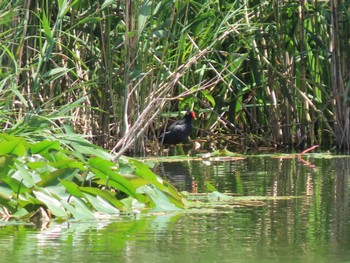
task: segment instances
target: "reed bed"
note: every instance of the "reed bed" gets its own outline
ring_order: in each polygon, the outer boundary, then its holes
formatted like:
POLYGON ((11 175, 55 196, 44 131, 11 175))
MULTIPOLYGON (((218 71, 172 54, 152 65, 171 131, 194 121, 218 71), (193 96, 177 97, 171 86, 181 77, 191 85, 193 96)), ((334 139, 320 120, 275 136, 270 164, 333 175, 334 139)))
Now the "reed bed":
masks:
POLYGON ((341 0, 319 1, 292 0, 276 1, 232 1, 126 0, 122 1, 42 0, 2 0, 0 4, 0 124, 3 131, 33 138, 42 133, 66 133, 65 124, 71 123, 76 133, 83 134, 96 144, 110 150, 119 156, 126 153, 143 155, 158 153, 159 148, 155 141, 157 131, 172 113, 192 109, 199 113, 200 121, 195 124, 195 136, 204 140, 211 139, 229 144, 233 141, 244 147, 307 148, 317 144, 323 149, 350 149, 350 108, 349 99, 350 79, 349 75, 350 29, 349 3, 341 0))

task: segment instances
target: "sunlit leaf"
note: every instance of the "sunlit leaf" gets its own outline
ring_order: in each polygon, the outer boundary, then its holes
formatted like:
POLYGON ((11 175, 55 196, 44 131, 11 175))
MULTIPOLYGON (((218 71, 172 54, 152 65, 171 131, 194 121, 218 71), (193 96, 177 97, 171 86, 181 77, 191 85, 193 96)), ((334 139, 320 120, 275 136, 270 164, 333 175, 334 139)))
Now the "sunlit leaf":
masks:
POLYGON ((151 15, 152 9, 152 2, 151 0, 148 0, 144 1, 140 8, 140 13, 138 17, 138 31, 139 35, 141 35, 143 31, 145 26, 146 26, 147 22, 151 15))
POLYGON ((11 177, 3 177, 1 180, 3 184, 7 185, 8 186, 16 193, 21 194, 25 192, 29 192, 30 191, 22 182, 15 179, 11 177))
POLYGON ((108 7, 116 1, 112 0, 105 0, 102 5, 101 8, 101 10, 107 7, 108 7))
POLYGON ((31 145, 30 147, 32 154, 41 154, 46 152, 49 150, 54 149, 58 151, 62 148, 59 147, 61 146, 59 142, 57 141, 50 141, 45 140, 38 142, 31 145))
POLYGON ((13 155, 0 155, 0 179, 2 176, 6 176, 10 170, 13 163, 14 157, 13 155))
POLYGON ((67 218, 69 215, 65 209, 64 208, 61 202, 52 196, 47 193, 43 191, 39 191, 35 190, 34 192, 33 190, 34 195, 45 205, 46 205, 53 215, 54 215, 60 218, 67 218))
MULTIPOLYGON (((128 180, 112 170, 116 166, 113 162, 99 158, 91 158, 89 161, 89 165, 90 165, 92 170, 97 176, 98 177, 102 179, 107 183, 107 180, 114 181, 115 182, 114 186, 118 188, 117 189, 122 191, 129 195, 130 195, 138 199, 142 197, 136 193, 136 188, 133 187, 133 186, 128 180)), ((113 182, 108 183, 112 185, 113 182)))
POLYGON ((179 194, 175 187, 166 181, 165 181, 158 176, 146 165, 137 160, 130 158, 129 157, 128 162, 128 163, 134 167, 135 169, 134 173, 139 176, 145 179, 150 181, 154 186, 161 190, 165 191, 166 194, 170 197, 172 201, 180 207, 183 207, 182 198, 179 194))
POLYGON ((17 138, 18 137, 14 138, 9 141, 4 141, 0 142, 0 154, 3 155, 13 154, 19 156, 23 156, 27 151, 28 147, 28 143, 22 138, 19 137, 17 138))
POLYGON ((15 163, 15 165, 17 169, 16 173, 12 176, 15 178, 19 181, 22 181, 25 186, 29 188, 33 187, 35 184, 35 180, 34 182, 32 172, 29 171, 27 166, 22 165, 24 164, 15 163))
POLYGON ((212 107, 215 107, 216 103, 214 97, 208 92, 210 91, 205 90, 201 90, 201 93, 206 100, 210 102, 208 103, 210 103, 212 107))
POLYGON ((42 27, 43 27, 46 38, 49 44, 52 45, 53 41, 53 37, 50 27, 50 23, 47 17, 46 16, 45 11, 42 12, 41 23, 42 27))
POLYGON ((99 22, 103 19, 99 17, 89 17, 79 20, 78 24, 83 24, 94 23, 99 22))
POLYGON ((146 185, 139 188, 137 189, 138 193, 144 193, 148 195, 152 200, 155 205, 155 207, 151 210, 156 211, 180 211, 182 210, 178 207, 172 202, 170 200, 166 194, 158 189, 154 187, 148 186, 150 185, 146 185))
POLYGON ((116 194, 108 190, 103 190, 98 188, 92 187, 80 187, 80 190, 83 192, 95 195, 96 196, 98 196, 106 200, 113 205, 118 208, 123 208, 123 203, 122 203, 116 198, 116 194))
POLYGON ((117 209, 105 200, 99 196, 96 196, 85 193, 84 196, 88 199, 90 203, 98 212, 110 214, 119 214, 119 210, 117 209))
POLYGON ((68 168, 77 170, 81 170, 81 171, 85 170, 85 168, 84 163, 83 163, 80 161, 72 159, 68 159, 70 160, 65 160, 54 162, 52 163, 51 161, 50 165, 55 168, 60 169, 68 169, 68 168))
POLYGON ((84 202, 79 198, 73 196, 70 200, 70 202, 68 203, 64 201, 62 202, 62 206, 63 206, 72 214, 75 219, 85 220, 86 219, 95 219, 95 217, 93 213, 89 207, 87 206, 85 202, 84 202))
POLYGON ((69 69, 61 67, 57 68, 56 68, 48 70, 47 72, 43 74, 43 76, 44 78, 51 77, 50 80, 51 81, 67 73, 68 71, 69 73, 69 69))
POLYGON ((77 174, 78 170, 79 169, 70 168, 66 168, 64 169, 60 169, 50 173, 49 174, 44 176, 41 181, 37 183, 38 186, 43 187, 51 185, 56 185, 59 183, 59 179, 71 179, 77 174))
POLYGON ((78 185, 73 182, 67 180, 61 179, 60 178, 60 183, 64 186, 69 194, 79 197, 83 197, 83 195, 80 190, 78 185))

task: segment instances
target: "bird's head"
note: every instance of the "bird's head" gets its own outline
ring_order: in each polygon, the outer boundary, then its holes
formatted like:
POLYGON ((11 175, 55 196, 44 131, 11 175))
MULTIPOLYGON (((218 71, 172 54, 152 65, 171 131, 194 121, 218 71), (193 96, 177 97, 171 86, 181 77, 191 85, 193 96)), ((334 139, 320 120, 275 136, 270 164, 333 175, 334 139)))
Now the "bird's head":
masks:
POLYGON ((196 116, 195 112, 191 110, 190 110, 186 112, 186 116, 190 116, 192 119, 196 120, 197 119, 196 116))

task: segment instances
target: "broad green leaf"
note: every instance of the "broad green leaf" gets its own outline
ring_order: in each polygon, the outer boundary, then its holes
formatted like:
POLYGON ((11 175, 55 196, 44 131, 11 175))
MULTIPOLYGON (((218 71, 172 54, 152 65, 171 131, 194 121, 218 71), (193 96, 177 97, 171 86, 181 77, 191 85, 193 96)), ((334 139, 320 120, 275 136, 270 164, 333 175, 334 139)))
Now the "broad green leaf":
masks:
POLYGON ((176 189, 171 184, 166 181, 165 181, 158 176, 146 165, 137 160, 130 158, 129 157, 128 162, 134 166, 135 170, 135 174, 145 179, 150 181, 154 186, 170 195, 173 202, 177 204, 177 205, 181 207, 183 206, 182 199, 182 198, 176 189))
POLYGON ((34 190, 33 192, 37 199, 41 201, 44 205, 46 205, 53 215, 60 218, 68 218, 68 216, 69 216, 67 212, 64 208, 61 202, 54 197, 52 196, 48 193, 44 192, 46 190, 34 190))
POLYGON ((14 139, 19 138, 12 135, 5 133, 0 133, 0 145, 1 143, 1 142, 6 141, 10 141, 14 139))
POLYGON ((11 168, 12 163, 13 165, 14 159, 15 157, 11 155, 0 155, 0 179, 3 176, 7 176, 11 168))
POLYGON ((21 208, 17 210, 12 216, 16 218, 22 218, 28 215, 29 214, 28 210, 24 208, 21 208))
POLYGON ((29 167, 22 165, 24 164, 15 163, 15 166, 17 169, 16 173, 12 176, 15 178, 19 181, 22 181, 25 186, 29 188, 33 187, 35 185, 35 181, 33 180, 33 176, 31 171, 27 168, 29 167))
POLYGON ((100 157, 104 159, 111 159, 111 155, 107 152, 99 147, 90 143, 86 141, 71 141, 71 146, 78 152, 85 155, 89 155, 96 156, 100 157))
POLYGON ((149 181, 143 178, 137 177, 133 178, 128 181, 136 188, 141 187, 141 186, 146 185, 150 183, 149 181))
POLYGON ((107 151, 93 144, 87 140, 82 137, 82 136, 75 133, 72 126, 69 124, 64 124, 64 127, 66 132, 69 137, 64 140, 64 141, 72 147, 79 153, 85 155, 90 155, 100 157, 104 159, 112 159, 112 155, 107 152, 107 151))
POLYGON ((80 187, 80 190, 83 192, 95 195, 96 196, 98 196, 106 200, 113 205, 118 208, 123 208, 123 203, 122 203, 116 198, 116 194, 108 190, 103 190, 98 188, 92 187, 80 187))
POLYGON ((146 165, 135 159, 130 158, 127 160, 127 164, 132 166, 133 168, 134 166, 134 171, 135 175, 137 175, 145 179, 149 180, 149 182, 153 184, 157 187, 163 190, 164 189, 163 180, 163 179, 159 177, 146 165))
POLYGON ((15 137, 9 141, 4 141, 0 142, 0 155, 4 155, 13 154, 19 156, 23 156, 27 152, 28 146, 29 145, 24 139, 19 137, 15 137))
POLYGON ((59 183, 59 179, 71 179, 78 173, 78 169, 72 168, 67 168, 63 169, 60 169, 50 173, 50 174, 44 176, 41 181, 36 184, 40 187, 43 187, 52 185, 56 185, 59 183))
POLYGON ((143 193, 148 195, 152 200, 155 205, 155 207, 151 210, 156 211, 181 211, 182 209, 178 207, 172 202, 170 200, 166 194, 158 189, 154 187, 148 186, 150 185, 146 185, 139 188, 138 189, 138 193, 143 193))
POLYGON ((119 174, 114 171, 114 167, 117 165, 113 163, 113 162, 96 157, 97 158, 91 158, 88 162, 90 166, 92 171, 96 174, 97 177, 103 179, 107 183, 116 187, 117 187, 117 189, 122 191, 129 195, 130 195, 138 199, 142 197, 136 193, 136 190, 130 182, 119 174), (117 184, 112 185, 113 181, 117 184), (108 183, 109 179, 112 182, 108 183))
POLYGON ((121 202, 123 205, 125 209, 126 210, 137 209, 141 210, 146 208, 145 204, 140 202, 136 199, 132 197, 129 196, 129 197, 122 199, 121 202))
POLYGON ((216 103, 214 97, 206 90, 201 90, 201 93, 206 100, 210 102, 208 103, 210 103, 212 107, 215 107, 216 103))
POLYGON ((65 169, 69 168, 74 169, 72 168, 77 169, 82 171, 86 170, 85 169, 84 163, 81 162, 76 160, 70 159, 68 160, 64 160, 56 162, 50 163, 51 166, 56 168, 59 169, 65 169))
POLYGON ((84 195, 86 199, 88 199, 90 203, 98 212, 110 214, 118 214, 120 213, 118 209, 117 209, 105 200, 99 196, 96 196, 85 193, 84 195))
POLYGON ((16 209, 15 206, 15 204, 11 202, 12 194, 13 192, 9 189, 6 188, 2 186, 0 186, 0 205, 4 206, 5 207, 12 213, 14 213, 16 209), (6 192, 4 191, 5 189, 6 191, 6 192))
POLYGON ((11 177, 3 177, 1 180, 3 184, 7 185, 8 186, 12 189, 12 191, 16 193, 21 194, 25 192, 29 192, 30 190, 21 182, 11 177))
POLYGON ((152 7, 152 2, 151 0, 148 0, 144 1, 140 8, 140 13, 138 17, 138 32, 139 36, 141 35, 147 23, 147 20, 151 17, 152 7))
POLYGON ((72 196, 74 197, 70 198, 70 202, 68 203, 64 201, 63 200, 62 204, 72 215, 75 219, 83 220, 90 219, 95 219, 95 217, 91 210, 86 204, 85 202, 84 202, 79 198, 72 196))
POLYGON ((83 197, 83 195, 79 188, 79 186, 73 182, 67 180, 61 179, 60 178, 60 183, 64 186, 69 194, 79 197, 83 197))

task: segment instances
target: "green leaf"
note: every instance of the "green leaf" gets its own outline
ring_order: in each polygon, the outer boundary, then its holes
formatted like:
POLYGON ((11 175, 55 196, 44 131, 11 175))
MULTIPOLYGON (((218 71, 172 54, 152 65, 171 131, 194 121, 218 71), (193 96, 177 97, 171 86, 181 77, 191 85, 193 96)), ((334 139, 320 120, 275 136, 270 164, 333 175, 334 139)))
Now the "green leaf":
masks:
POLYGON ((138 32, 139 36, 141 35, 146 25, 148 20, 151 16, 152 6, 152 2, 151 0, 147 0, 141 5, 140 9, 140 13, 138 17, 138 32))
POLYGON ((201 90, 201 93, 206 100, 210 103, 212 107, 215 107, 216 103, 215 99, 214 98, 210 93, 209 91, 205 90, 201 90))
POLYGON ((92 171, 96 174, 97 177, 101 179, 105 182, 119 190, 123 191, 125 193, 138 199, 143 199, 141 195, 136 194, 136 189, 127 179, 123 177, 119 174, 114 171, 114 168, 117 166, 113 162, 96 157, 97 158, 91 158, 88 162, 90 166, 92 171), (107 182, 107 181, 111 181, 112 182, 107 182))
POLYGON ((20 194, 31 191, 23 184, 23 183, 11 177, 3 177, 2 179, 2 183, 5 184, 11 188, 13 192, 20 194))
POLYGON ((117 208, 123 208, 123 203, 122 203, 118 200, 113 192, 108 190, 103 190, 98 188, 90 187, 80 187, 80 190, 83 192, 95 195, 96 196, 98 196, 106 200, 117 208))
POLYGON ((79 198, 73 196, 70 200, 70 203, 64 202, 62 202, 62 204, 72 215, 75 219, 83 220, 90 219, 95 219, 95 217, 91 210, 86 204, 85 202, 84 202, 79 198))
POLYGON ((50 79, 52 80, 56 79, 65 74, 69 72, 70 70, 70 69, 62 67, 58 67, 58 68, 51 69, 49 70, 45 73, 44 73, 42 77, 47 78, 47 77, 56 76, 53 78, 50 79))
POLYGON ((15 208, 15 203, 14 205, 11 201, 11 198, 13 193, 10 189, 3 186, 0 186, 0 204, 5 207, 13 213, 14 213, 16 209, 15 208))
POLYGON ((26 187, 30 188, 34 186, 35 184, 35 182, 32 175, 28 169, 28 167, 23 165, 23 164, 16 163, 15 166, 17 169, 16 173, 14 174, 14 178, 15 178, 19 181, 23 181, 23 183, 26 187))
POLYGON ((155 205, 155 207, 151 210, 156 211, 180 211, 182 210, 173 203, 164 192, 154 187, 148 186, 150 185, 146 185, 139 188, 138 189, 138 193, 143 193, 148 195, 152 200, 155 205))
POLYGON ((10 85, 10 88, 13 93, 18 97, 21 102, 26 107, 28 107, 28 102, 24 97, 22 93, 15 87, 12 87, 12 85, 10 85))
POLYGON ((14 162, 14 156, 10 155, 0 155, 0 178, 4 177, 2 176, 7 176, 9 172, 11 169, 11 167, 14 162))
POLYGON ((66 138, 64 141, 71 146, 79 153, 85 155, 89 155, 96 156, 100 157, 104 159, 112 159, 112 155, 110 154, 105 150, 93 144, 87 140, 83 138, 82 137, 82 136, 75 133, 71 125, 66 123, 64 126, 66 132, 70 137, 71 138, 66 138))
POLYGON ((8 141, 4 141, 0 142, 0 155, 4 155, 13 154, 18 156, 22 156, 26 154, 28 147, 29 144, 22 138, 20 137, 15 137, 8 141))
POLYGON ((101 10, 111 5, 116 1, 114 0, 105 0, 101 7, 101 10))
POLYGON ((53 37, 50 27, 50 23, 46 16, 45 12, 43 11, 42 13, 41 24, 44 30, 45 35, 47 40, 50 45, 52 45, 53 41, 53 37))
POLYGON ((47 153, 48 151, 53 149, 58 150, 56 151, 62 150, 59 142, 57 141, 52 141, 44 140, 37 143, 32 144, 30 147, 32 154, 38 154, 47 153))
POLYGON ((67 168, 79 170, 83 171, 85 170, 85 166, 82 162, 70 159, 66 160, 64 160, 56 162, 50 163, 51 166, 56 168, 57 169, 67 169, 67 168))
POLYGON ((41 201, 44 205, 46 205, 53 215, 60 218, 68 218, 68 214, 66 210, 64 208, 61 202, 46 192, 43 192, 46 190, 37 190, 39 191, 34 190, 33 192, 37 199, 41 201))
POLYGON ((209 192, 212 192, 217 191, 216 187, 211 183, 207 181, 205 183, 206 190, 209 192))
POLYGON ((78 24, 82 24, 93 23, 97 23, 103 20, 101 19, 103 18, 97 17, 89 17, 79 20, 78 24))
POLYGON ((78 185, 73 182, 67 180, 61 179, 60 182, 66 189, 68 193, 77 197, 83 197, 83 193, 80 190, 78 185))
POLYGON ((65 179, 69 178, 71 179, 77 174, 78 170, 79 169, 70 168, 66 168, 64 169, 60 169, 50 173, 50 174, 44 176, 41 181, 36 184, 40 187, 44 187, 52 185, 56 185, 59 183, 59 179, 65 179))
POLYGON ((182 198, 178 192, 172 185, 155 174, 148 166, 137 160, 135 159, 129 158, 128 157, 127 162, 135 168, 135 174, 145 179, 150 181, 154 186, 163 191, 168 195, 170 196, 171 200, 175 203, 180 207, 184 207, 183 206, 182 198))
POLYGON ((90 203, 98 212, 110 214, 118 214, 120 213, 118 209, 117 209, 105 200, 99 196, 95 196, 85 193, 84 195, 86 199, 88 199, 90 203))

